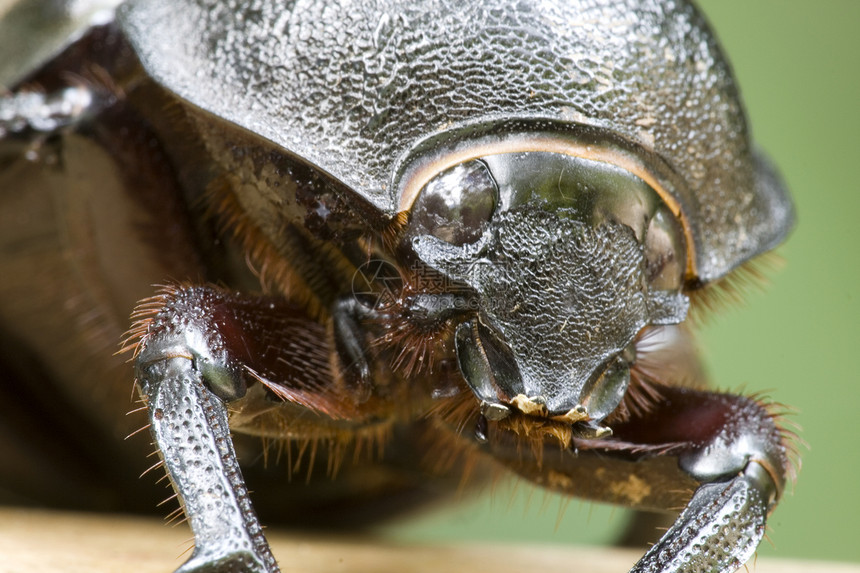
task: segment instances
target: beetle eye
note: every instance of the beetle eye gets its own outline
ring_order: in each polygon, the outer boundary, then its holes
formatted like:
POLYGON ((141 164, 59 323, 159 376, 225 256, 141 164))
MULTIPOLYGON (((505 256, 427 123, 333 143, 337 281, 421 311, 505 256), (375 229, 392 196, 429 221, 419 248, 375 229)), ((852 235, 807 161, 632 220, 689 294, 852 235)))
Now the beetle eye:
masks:
POLYGON ((644 251, 647 268, 647 277, 653 288, 660 290, 679 290, 682 284, 686 261, 683 241, 681 231, 676 220, 666 207, 661 207, 651 219, 645 237, 644 251))
POLYGON ((429 234, 454 245, 459 246, 477 241, 486 229, 496 207, 498 199, 498 188, 485 163, 478 160, 472 160, 447 169, 429 181, 417 199, 412 211, 412 225, 418 234, 429 234))

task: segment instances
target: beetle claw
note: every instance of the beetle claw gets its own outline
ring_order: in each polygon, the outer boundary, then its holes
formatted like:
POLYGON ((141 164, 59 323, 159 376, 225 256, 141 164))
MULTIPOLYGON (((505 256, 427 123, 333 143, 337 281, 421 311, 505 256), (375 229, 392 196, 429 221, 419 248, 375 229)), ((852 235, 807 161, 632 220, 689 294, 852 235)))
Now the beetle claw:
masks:
POLYGON ((535 397, 529 397, 524 394, 518 394, 511 400, 511 404, 520 411, 527 415, 542 417, 546 417, 548 413, 546 404, 546 400, 539 396, 535 397))

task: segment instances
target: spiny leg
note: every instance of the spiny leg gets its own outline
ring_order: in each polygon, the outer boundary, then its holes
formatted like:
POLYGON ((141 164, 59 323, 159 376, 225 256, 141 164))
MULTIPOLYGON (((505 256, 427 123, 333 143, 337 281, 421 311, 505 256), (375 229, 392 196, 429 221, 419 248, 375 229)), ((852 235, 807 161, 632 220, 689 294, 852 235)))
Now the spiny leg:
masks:
POLYGON ((753 554, 764 534, 767 517, 783 493, 786 481, 793 473, 787 441, 791 435, 779 428, 771 412, 753 399, 737 396, 676 388, 662 388, 663 400, 644 418, 632 419, 616 429, 620 439, 637 437, 649 441, 685 441, 677 453, 679 468, 701 484, 674 524, 633 568, 633 572, 695 571, 733 571, 742 566, 753 554))
POLYGON ((568 494, 648 510, 664 510, 684 506, 683 513, 632 569, 631 573, 703 572, 726 573, 736 570, 750 558, 764 534, 767 516, 776 504, 793 469, 789 460, 791 434, 779 428, 770 410, 751 398, 678 387, 654 386, 661 399, 625 421, 612 424, 613 437, 600 439, 581 439, 568 427, 516 413, 502 421, 483 420, 474 408, 471 423, 460 419, 455 426, 480 428, 474 435, 462 434, 494 459, 537 484, 568 494))
MULTIPOLYGON (((139 386, 148 403, 153 433, 171 479, 189 519, 195 538, 195 552, 179 571, 278 571, 249 499, 230 438, 227 403, 231 403, 231 416, 254 429, 260 420, 272 420, 272 411, 288 401, 287 412, 303 411, 302 431, 307 431, 309 417, 318 436, 343 434, 351 424, 360 425, 360 400, 333 388, 328 352, 333 345, 327 342, 324 326, 306 316, 301 308, 279 299, 230 294, 206 287, 171 288, 139 306, 137 325, 130 341, 138 340, 135 361, 139 386)), ((275 426, 272 431, 285 431, 289 428, 275 426)))
POLYGON ((143 394, 148 397, 152 431, 175 489, 181 500, 195 536, 195 552, 179 571, 217 571, 226 570, 270 572, 279 570, 266 541, 251 504, 230 439, 226 404, 207 388, 191 357, 170 357, 168 350, 161 360, 147 351, 148 363, 139 367, 138 378, 143 394))

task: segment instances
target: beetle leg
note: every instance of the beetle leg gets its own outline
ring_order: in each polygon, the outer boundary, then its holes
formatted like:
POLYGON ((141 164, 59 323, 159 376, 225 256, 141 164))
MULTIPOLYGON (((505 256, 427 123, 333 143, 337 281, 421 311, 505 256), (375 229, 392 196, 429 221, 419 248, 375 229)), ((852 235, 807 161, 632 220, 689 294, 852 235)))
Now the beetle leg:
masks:
POLYGON ((142 391, 148 398, 152 431, 175 489, 181 499, 195 537, 194 555, 177 571, 218 571, 222 569, 268 572, 279 570, 251 505, 230 438, 226 405, 205 384, 191 357, 173 355, 173 350, 165 345, 160 359, 148 348, 147 363, 139 368, 139 381, 142 391))
POLYGON ((334 304, 332 318, 334 343, 338 354, 343 360, 341 371, 345 383, 351 386, 352 392, 360 402, 368 398, 372 390, 370 368, 366 358, 366 350, 362 338, 362 332, 359 322, 363 315, 367 313, 365 308, 356 300, 350 297, 338 301, 334 304))
POLYGON ((633 568, 630 573, 690 571, 732 572, 739 568, 751 557, 763 536, 769 507, 777 494, 776 484, 758 463, 750 462, 739 474, 725 482, 706 483, 700 486, 684 510, 672 526, 633 568))
MULTIPOLYGON (((230 437, 228 424, 252 432, 338 439, 352 434, 361 421, 359 400, 338 388, 329 364, 331 344, 326 337, 326 327, 308 317, 300 307, 280 299, 228 294, 209 287, 172 288, 139 306, 133 340, 139 336, 135 360, 138 384, 147 400, 153 433, 167 470, 192 526, 196 546, 193 555, 180 571, 218 571, 223 570, 278 571, 249 500, 230 437)), ((375 412, 366 416, 378 422, 384 415, 375 412)), ((380 407, 378 401, 364 410, 380 407)))
MULTIPOLYGON (((686 435, 688 441, 678 452, 678 466, 701 484, 673 525, 633 568, 632 572, 706 571, 729 572, 741 567, 753 554, 764 534, 767 517, 782 494, 787 477, 791 472, 784 435, 766 408, 747 398, 674 388, 663 389, 665 403, 656 408, 656 415, 662 415, 663 426, 652 436, 661 441, 686 435)), ((617 429, 619 436, 649 435, 642 428, 642 420, 636 420, 617 429)))
POLYGON ((738 568, 751 556, 763 536, 768 513, 773 509, 791 472, 786 433, 778 427, 768 408, 749 398, 679 387, 655 386, 661 397, 654 405, 622 422, 610 423, 613 437, 587 440, 555 423, 515 413, 502 421, 486 421, 486 431, 471 439, 479 448, 517 473, 547 488, 577 496, 650 510, 686 506, 674 524, 632 569, 633 573, 664 573, 680 571, 730 572, 738 568))
MULTIPOLYGON (((210 325, 204 316, 189 316, 188 308, 159 301, 160 313, 150 321, 136 351, 136 373, 140 391, 147 398, 152 432, 168 473, 189 520, 195 539, 195 553, 178 571, 214 571, 233 568, 251 571, 278 571, 277 567, 250 502, 229 434, 227 408, 222 397, 241 394, 242 378, 229 368, 226 354, 216 356, 212 353, 216 334, 205 331, 210 325)), ((198 313, 206 308, 205 304, 198 307, 198 313)))

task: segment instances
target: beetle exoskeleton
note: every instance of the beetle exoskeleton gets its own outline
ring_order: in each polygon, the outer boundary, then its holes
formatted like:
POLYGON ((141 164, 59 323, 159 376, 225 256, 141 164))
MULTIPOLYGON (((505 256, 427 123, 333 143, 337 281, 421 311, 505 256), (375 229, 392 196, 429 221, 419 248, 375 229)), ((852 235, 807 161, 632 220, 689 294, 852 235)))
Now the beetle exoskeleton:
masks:
MULTIPOLYGON (((277 570, 246 491, 228 431, 304 443, 341 480, 345 494, 402 489, 397 473, 373 468, 423 468, 417 445, 439 440, 463 455, 497 463, 550 489, 645 509, 686 508, 632 571, 734 570, 752 554, 792 469, 790 440, 769 405, 750 398, 708 391, 685 323, 693 296, 779 244, 794 225, 792 204, 769 160, 753 148, 731 72, 702 16, 689 3, 658 0, 543 2, 379 2, 161 0, 126 2, 93 25, 83 20, 49 39, 63 49, 50 57, 31 47, 19 70, 1 72, 20 85, 0 100, 2 184, 26 190, 17 209, 34 211, 59 204, 40 244, 25 223, 9 223, 0 265, 11 275, 36 262, 57 277, 56 287, 25 292, 17 279, 0 283, 1 298, 45 307, 29 315, 3 302, 4 340, 18 342, 47 366, 71 408, 110 428, 116 399, 91 400, 88 371, 115 380, 115 359, 98 349, 128 301, 167 276, 180 279, 138 305, 126 343, 163 462, 195 532, 196 550, 182 570, 277 570), (58 336, 72 328, 61 349, 39 340, 39 320, 58 336), (81 316, 98 317, 97 333, 80 328, 81 316), (380 460, 359 454, 390 445, 380 460)), ((33 376, 9 365, 14 383, 23 388, 33 376)))

